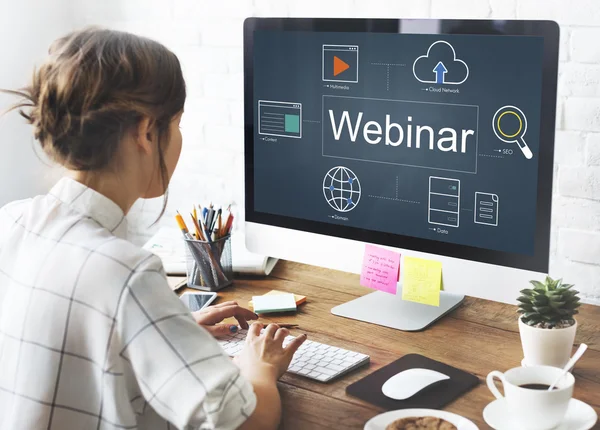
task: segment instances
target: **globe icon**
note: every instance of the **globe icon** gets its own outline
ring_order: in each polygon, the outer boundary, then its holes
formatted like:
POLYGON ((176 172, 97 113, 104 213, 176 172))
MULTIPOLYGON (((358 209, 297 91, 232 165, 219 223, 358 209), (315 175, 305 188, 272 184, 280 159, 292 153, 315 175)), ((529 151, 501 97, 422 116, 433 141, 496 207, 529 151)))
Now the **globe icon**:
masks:
POLYGON ((348 168, 342 166, 338 166, 329 170, 325 176, 323 183, 323 190, 326 201, 333 209, 339 212, 348 212, 355 208, 360 201, 361 193, 361 188, 359 180, 355 174, 348 168))

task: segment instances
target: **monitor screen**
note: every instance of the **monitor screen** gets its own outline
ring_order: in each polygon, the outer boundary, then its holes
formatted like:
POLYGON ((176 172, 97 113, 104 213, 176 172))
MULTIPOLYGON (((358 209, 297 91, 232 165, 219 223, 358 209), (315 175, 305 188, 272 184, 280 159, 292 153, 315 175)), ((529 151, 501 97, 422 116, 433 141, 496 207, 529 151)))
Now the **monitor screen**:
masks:
POLYGON ((378 32, 297 31, 258 28, 253 35, 252 77, 253 97, 253 210, 258 213, 390 235, 397 238, 414 238, 530 257, 536 253, 536 225, 538 206, 538 188, 552 185, 539 183, 544 57, 544 38, 538 35, 461 34, 405 34, 378 32))

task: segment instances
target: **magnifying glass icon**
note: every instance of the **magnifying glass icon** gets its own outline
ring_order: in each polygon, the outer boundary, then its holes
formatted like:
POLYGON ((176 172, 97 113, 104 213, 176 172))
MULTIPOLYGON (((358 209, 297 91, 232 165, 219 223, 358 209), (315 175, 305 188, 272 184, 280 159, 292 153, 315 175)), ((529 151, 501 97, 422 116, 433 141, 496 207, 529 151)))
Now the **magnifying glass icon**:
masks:
POLYGON ((527 159, 531 159, 534 155, 522 136, 525 135, 527 128, 527 122, 525 114, 517 107, 508 105, 501 108, 496 112, 492 121, 492 127, 498 139, 506 143, 517 143, 522 152, 527 159))

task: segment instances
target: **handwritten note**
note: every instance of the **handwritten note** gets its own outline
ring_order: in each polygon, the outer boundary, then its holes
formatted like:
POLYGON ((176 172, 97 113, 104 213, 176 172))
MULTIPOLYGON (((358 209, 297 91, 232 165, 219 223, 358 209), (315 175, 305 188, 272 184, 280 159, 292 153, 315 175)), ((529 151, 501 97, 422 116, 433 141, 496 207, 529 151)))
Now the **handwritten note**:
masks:
POLYGON ((371 245, 366 245, 364 256, 360 282, 363 286, 393 294, 396 293, 399 274, 400 258, 400 254, 381 248, 371 245))
POLYGON ((436 261, 410 257, 405 257, 403 267, 402 299, 405 300, 435 306, 439 306, 441 283, 441 276, 442 264, 436 261))

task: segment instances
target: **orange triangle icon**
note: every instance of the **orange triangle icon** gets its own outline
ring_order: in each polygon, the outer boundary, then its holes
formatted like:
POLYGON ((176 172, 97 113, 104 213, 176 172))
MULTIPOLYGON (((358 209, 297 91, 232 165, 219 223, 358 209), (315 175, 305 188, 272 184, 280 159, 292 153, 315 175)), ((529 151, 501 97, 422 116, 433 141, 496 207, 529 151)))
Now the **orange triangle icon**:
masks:
POLYGON ((345 62, 335 55, 333 58, 334 61, 333 66, 333 75, 336 76, 350 68, 350 65, 345 62))

